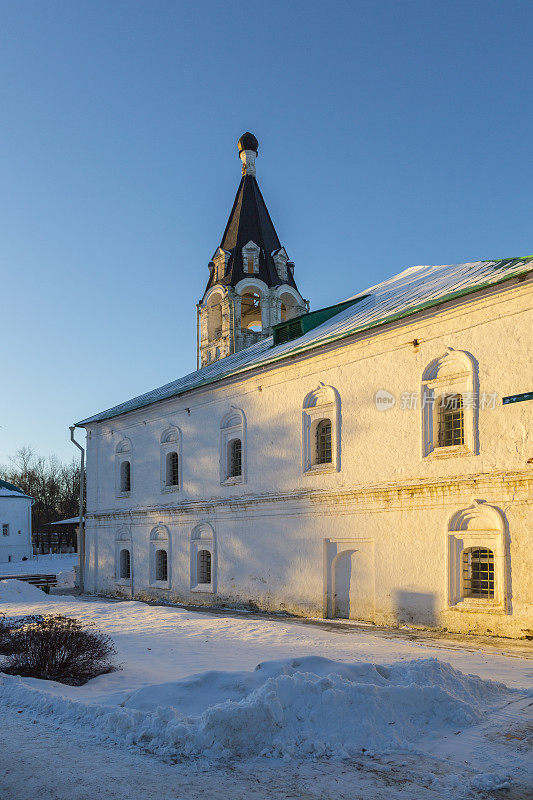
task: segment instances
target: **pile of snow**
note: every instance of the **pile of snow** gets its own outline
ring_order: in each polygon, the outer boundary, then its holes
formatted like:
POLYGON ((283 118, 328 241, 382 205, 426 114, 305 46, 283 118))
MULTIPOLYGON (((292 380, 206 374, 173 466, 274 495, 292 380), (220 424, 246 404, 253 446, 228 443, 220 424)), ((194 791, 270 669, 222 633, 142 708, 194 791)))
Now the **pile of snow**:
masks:
MULTIPOLYGON (((59 602, 67 599, 73 602, 77 602, 78 598, 59 595, 51 595, 47 594, 38 587, 31 584, 26 581, 14 579, 8 579, 0 581, 0 603, 31 603, 54 602, 59 602)), ((66 584, 62 584, 61 588, 67 588, 66 584)))
POLYGON ((50 599, 41 589, 27 582, 14 579, 0 580, 0 602, 38 602, 50 599))
POLYGON ((43 691, 45 682, 3 676, 0 683, 0 702, 54 716, 57 722, 89 726, 107 736, 164 756, 176 758, 199 755, 209 759, 256 756, 344 758, 365 753, 381 753, 408 747, 424 734, 459 729, 479 722, 488 706, 506 699, 511 691, 503 685, 459 672, 450 665, 435 659, 418 660, 384 666, 364 663, 346 664, 319 657, 304 658, 262 663, 252 672, 207 672, 174 682, 140 688, 118 707, 82 703, 43 691))

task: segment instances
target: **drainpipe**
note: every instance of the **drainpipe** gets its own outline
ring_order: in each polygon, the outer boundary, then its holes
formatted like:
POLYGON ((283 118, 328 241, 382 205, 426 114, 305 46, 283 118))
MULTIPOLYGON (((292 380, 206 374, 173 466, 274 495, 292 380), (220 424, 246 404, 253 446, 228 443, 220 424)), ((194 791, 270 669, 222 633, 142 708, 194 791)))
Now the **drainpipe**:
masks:
POLYGON ((196 304, 197 316, 197 323, 196 327, 197 339, 197 371, 200 367, 200 317, 199 304, 196 304))
POLYGON ((85 468, 84 464, 85 452, 84 448, 74 439, 75 426, 70 426, 71 441, 81 452, 80 477, 79 512, 78 555, 79 561, 79 572, 78 576, 80 593, 84 593, 84 577, 85 555, 85 536, 83 512, 84 500, 84 482, 85 468))

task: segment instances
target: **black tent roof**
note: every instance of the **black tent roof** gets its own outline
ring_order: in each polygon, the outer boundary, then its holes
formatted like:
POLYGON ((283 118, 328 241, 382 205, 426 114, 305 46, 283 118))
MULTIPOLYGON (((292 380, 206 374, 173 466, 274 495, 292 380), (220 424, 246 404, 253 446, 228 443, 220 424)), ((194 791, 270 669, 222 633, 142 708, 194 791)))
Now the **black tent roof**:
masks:
POLYGON ((213 270, 205 290, 216 284, 235 286, 242 279, 249 276, 244 270, 242 248, 252 240, 260 249, 259 264, 259 273, 255 276, 271 287, 286 283, 296 288, 292 272, 288 270, 287 281, 281 281, 271 254, 280 249, 281 245, 255 177, 246 173, 241 179, 229 218, 220 245, 222 249, 230 253, 224 278, 216 281, 213 270))

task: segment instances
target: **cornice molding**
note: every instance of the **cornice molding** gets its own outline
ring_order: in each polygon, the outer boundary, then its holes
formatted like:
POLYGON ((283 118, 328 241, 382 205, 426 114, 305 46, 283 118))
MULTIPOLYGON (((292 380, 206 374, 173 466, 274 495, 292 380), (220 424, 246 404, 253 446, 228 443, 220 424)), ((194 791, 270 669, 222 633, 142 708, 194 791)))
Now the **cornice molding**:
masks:
POLYGON ((218 497, 202 500, 186 500, 172 504, 139 506, 135 508, 111 509, 87 513, 87 521, 98 521, 123 522, 125 518, 140 521, 157 515, 161 519, 175 519, 177 515, 189 515, 241 512, 262 507, 263 511, 258 510, 258 514, 274 512, 277 505, 284 504, 288 513, 308 513, 310 509, 323 513, 331 513, 329 506, 334 506, 336 513, 379 512, 409 508, 419 508, 449 506, 454 503, 465 503, 465 498, 488 497, 499 502, 533 503, 533 471, 484 473, 438 479, 407 480, 402 482, 361 486, 348 490, 323 490, 301 489, 283 493, 248 494, 237 497, 218 497))

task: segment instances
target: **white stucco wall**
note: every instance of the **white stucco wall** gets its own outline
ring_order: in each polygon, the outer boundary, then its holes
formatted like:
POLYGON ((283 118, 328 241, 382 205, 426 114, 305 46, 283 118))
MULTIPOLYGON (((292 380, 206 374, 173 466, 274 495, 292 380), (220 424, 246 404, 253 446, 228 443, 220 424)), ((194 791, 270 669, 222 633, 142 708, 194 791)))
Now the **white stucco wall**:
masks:
POLYGON ((6 497, 0 496, 0 564, 9 561, 20 561, 24 556, 29 558, 32 554, 31 535, 31 499, 20 496, 14 496, 6 497), (3 524, 9 524, 9 536, 3 535, 3 524))
POLYGON ((245 377, 225 381, 88 428, 87 588, 96 592, 159 596, 193 603, 238 602, 310 615, 333 614, 333 582, 350 592, 351 615, 381 623, 401 622, 518 636, 531 629, 531 548, 533 478, 532 401, 502 406, 502 397, 532 390, 532 281, 514 281, 420 314, 245 377), (471 452, 443 458, 423 457, 423 420, 419 401, 424 369, 450 347, 466 353, 473 364, 472 378, 487 406, 478 410, 471 452), (450 518, 476 500, 495 509, 492 518, 502 521, 497 540, 501 572, 498 602, 463 605, 450 602, 450 518), (303 402, 321 383, 334 389, 338 400, 338 461, 336 470, 303 471, 303 402), (243 412, 245 421, 245 483, 220 485, 220 422, 233 406, 243 412), (210 523, 216 579, 211 591, 191 591, 191 535, 197 523, 210 523), (180 429, 181 483, 179 491, 161 491, 160 436, 170 426, 180 429), (169 586, 150 586, 150 532, 158 523, 169 532, 169 586), (131 442, 131 494, 117 498, 115 450, 124 439, 131 442), (115 581, 116 534, 127 529, 132 557, 132 581, 115 581), (376 409, 375 394, 380 389, 394 394, 397 403, 386 411, 376 409), (348 562, 337 560, 340 552, 351 554, 348 562))

